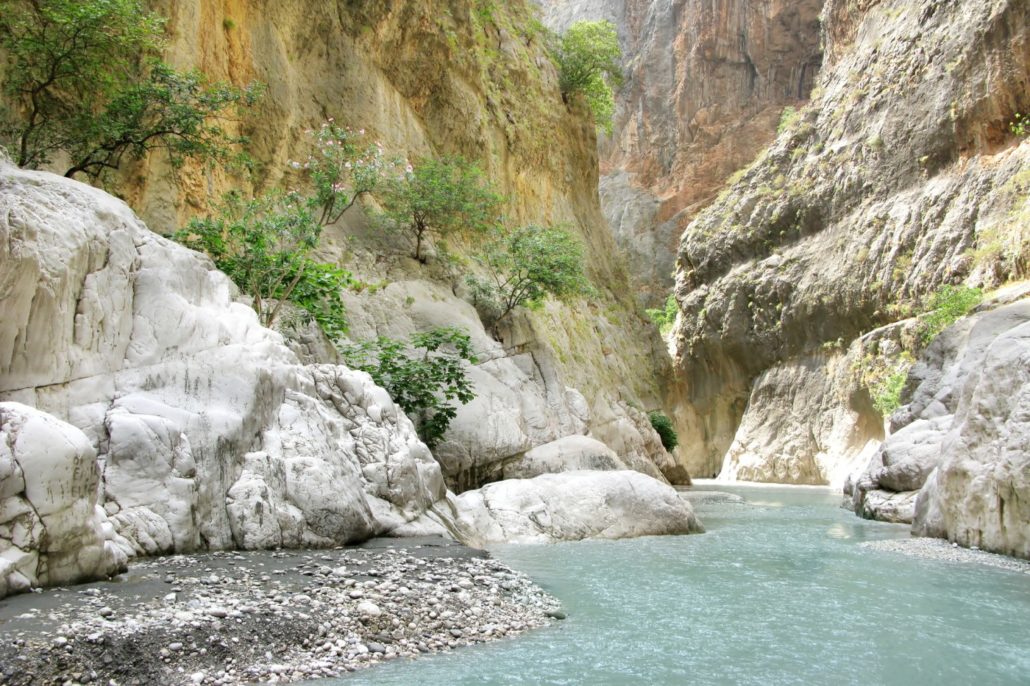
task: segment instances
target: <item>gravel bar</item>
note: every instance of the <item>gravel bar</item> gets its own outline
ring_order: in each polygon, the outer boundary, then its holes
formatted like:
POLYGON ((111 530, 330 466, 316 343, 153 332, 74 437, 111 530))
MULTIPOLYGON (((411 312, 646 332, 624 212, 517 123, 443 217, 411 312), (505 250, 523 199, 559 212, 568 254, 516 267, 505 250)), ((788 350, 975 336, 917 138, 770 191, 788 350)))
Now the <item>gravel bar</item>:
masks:
POLYGON ((109 686, 146 686, 185 684, 283 683, 335 676, 392 659, 442 651, 517 635, 564 617, 557 602, 521 574, 480 552, 442 539, 380 539, 362 547, 300 551, 212 553, 155 558, 137 562, 123 579, 15 596, 0 601, 0 684, 103 684, 109 686))
POLYGON ((942 561, 979 564, 1023 573, 1030 574, 1030 561, 975 549, 964 548, 943 539, 931 538, 912 538, 872 541, 861 543, 863 547, 884 551, 900 553, 921 558, 942 561))

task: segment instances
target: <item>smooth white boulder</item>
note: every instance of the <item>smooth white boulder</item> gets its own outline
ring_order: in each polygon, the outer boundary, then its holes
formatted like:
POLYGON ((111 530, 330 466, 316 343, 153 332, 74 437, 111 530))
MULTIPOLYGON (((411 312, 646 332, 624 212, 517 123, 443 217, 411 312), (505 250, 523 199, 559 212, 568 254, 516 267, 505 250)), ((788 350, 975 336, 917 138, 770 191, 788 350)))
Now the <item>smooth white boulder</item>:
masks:
POLYGON ((74 427, 34 408, 11 402, 0 402, 0 597, 36 586, 70 583, 107 577, 124 570, 128 558, 116 542, 117 537, 103 509, 98 506, 99 473, 94 449, 85 435, 74 427))
POLYGON ((472 545, 482 546, 495 543, 541 543, 591 538, 616 539, 642 536, 697 533, 703 530, 689 503, 667 484, 635 471, 574 471, 557 474, 545 474, 529 479, 514 479, 489 484, 479 489, 463 493, 451 501, 461 538, 472 545))
POLYGON ((148 231, 125 204, 93 187, 46 173, 21 170, 0 161, 0 293, 4 293, 4 316, 0 322, 0 398, 19 401, 50 413, 80 429, 92 446, 103 477, 101 503, 128 554, 156 554, 208 549, 336 545, 387 532, 416 518, 446 493, 440 469, 406 417, 368 375, 337 365, 302 365, 279 334, 261 326, 253 309, 235 301, 236 287, 205 257, 148 231))
POLYGON ((531 478, 543 474, 587 470, 623 470, 628 467, 611 448, 596 439, 586 436, 576 435, 562 438, 534 448, 521 457, 505 464, 502 471, 504 479, 523 478, 531 478))

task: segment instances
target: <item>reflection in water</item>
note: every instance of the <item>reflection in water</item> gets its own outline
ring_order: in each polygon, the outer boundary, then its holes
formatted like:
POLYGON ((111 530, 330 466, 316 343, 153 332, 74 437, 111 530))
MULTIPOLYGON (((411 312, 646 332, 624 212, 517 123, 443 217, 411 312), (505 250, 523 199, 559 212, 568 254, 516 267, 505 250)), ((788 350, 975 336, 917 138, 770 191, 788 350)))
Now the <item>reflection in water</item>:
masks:
POLYGON ((909 537, 908 527, 861 520, 839 508, 840 497, 826 489, 759 488, 720 484, 703 487, 737 492, 752 504, 709 502, 696 507, 709 532, 703 535, 498 548, 495 555, 531 576, 562 600, 569 619, 518 639, 409 662, 398 662, 328 683, 339 686, 380 685, 582 684, 586 685, 659 684, 888 684, 1026 684, 1030 668, 1030 589, 1025 575, 991 568, 917 559, 858 546, 860 541, 909 537))

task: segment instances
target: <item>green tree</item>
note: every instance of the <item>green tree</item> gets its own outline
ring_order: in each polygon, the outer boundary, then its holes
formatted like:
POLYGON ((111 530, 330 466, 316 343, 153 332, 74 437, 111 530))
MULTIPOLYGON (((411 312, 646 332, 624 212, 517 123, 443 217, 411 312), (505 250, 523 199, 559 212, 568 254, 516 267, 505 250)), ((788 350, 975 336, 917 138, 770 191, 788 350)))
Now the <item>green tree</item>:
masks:
POLYGON ((580 21, 571 25, 561 37, 555 54, 559 69, 559 84, 565 101, 578 94, 584 97, 598 126, 610 135, 612 128, 612 118, 615 106, 613 90, 622 85, 623 77, 620 62, 622 57, 616 27, 610 21, 580 21))
POLYGON ((291 166, 296 169, 304 168, 310 175, 314 188, 312 203, 317 212, 320 223, 324 225, 335 224, 362 196, 373 193, 381 184, 385 176, 398 163, 386 161, 382 146, 378 142, 362 146, 360 142, 365 133, 363 129, 356 132, 347 127, 339 127, 331 118, 318 129, 309 132, 314 141, 314 150, 305 163, 292 162, 291 166))
POLYGON ((659 327, 660 332, 664 335, 670 331, 675 322, 676 317, 678 313, 678 305, 674 294, 670 293, 665 302, 664 308, 660 309, 646 309, 645 312, 650 319, 659 327))
POLYGON ((431 448, 437 445, 457 412, 455 401, 465 405, 475 397, 466 370, 466 363, 475 364, 477 360, 472 352, 470 338, 466 333, 454 328, 439 328, 430 331, 413 334, 407 342, 384 337, 342 348, 344 361, 353 368, 368 372, 372 377, 412 419, 422 440, 431 448))
POLYGON ((424 263, 423 246, 430 237, 441 238, 453 233, 484 231, 498 219, 501 199, 478 167, 458 156, 438 158, 426 158, 409 168, 401 178, 385 183, 382 203, 384 210, 382 218, 386 225, 406 233, 412 241, 414 258, 424 263))
POLYGON ((126 156, 139 158, 156 149, 167 150, 175 164, 186 158, 228 160, 234 145, 242 140, 227 133, 220 124, 239 106, 252 104, 259 94, 259 87, 239 88, 209 81, 200 71, 179 72, 160 61, 164 20, 146 11, 140 0, 0 0, 0 48, 6 61, 2 87, 11 106, 0 111, 0 143, 7 147, 21 167, 37 168, 50 162, 59 151, 67 154, 70 161, 65 176, 82 173, 94 181, 106 171, 117 169, 126 156))
POLYGON ((668 451, 672 451, 678 444, 678 436, 668 416, 658 411, 653 411, 648 413, 649 419, 654 430, 658 433, 664 448, 668 451))
POLYGON ((519 306, 536 306, 548 295, 561 299, 589 294, 592 290, 584 271, 583 249, 581 243, 566 230, 556 227, 526 226, 507 233, 501 233, 488 243, 483 253, 475 257, 485 268, 486 278, 468 277, 467 282, 470 287, 477 307, 490 322, 497 324, 519 306))
POLYGON ((315 262, 309 255, 317 245, 322 226, 314 217, 308 200, 298 195, 274 192, 254 199, 245 199, 238 193, 227 194, 213 216, 195 219, 173 237, 180 243, 208 254, 220 270, 224 272, 250 297, 263 325, 273 327, 279 319, 284 302, 293 302, 317 322, 332 340, 337 340, 346 332, 345 309, 341 298, 343 290, 357 285, 350 273, 333 265, 315 262))

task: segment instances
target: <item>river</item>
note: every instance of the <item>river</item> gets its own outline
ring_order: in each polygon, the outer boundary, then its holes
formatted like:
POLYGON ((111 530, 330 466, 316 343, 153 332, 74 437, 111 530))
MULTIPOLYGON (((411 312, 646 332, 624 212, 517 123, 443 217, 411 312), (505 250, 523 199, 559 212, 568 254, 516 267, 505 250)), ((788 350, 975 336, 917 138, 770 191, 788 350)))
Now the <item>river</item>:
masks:
POLYGON ((976 564, 924 559, 863 546, 863 542, 909 537, 906 526, 864 521, 839 507, 840 495, 822 488, 731 486, 709 486, 744 496, 746 503, 703 502, 695 506, 708 531, 703 535, 581 542, 541 546, 503 546, 492 551, 497 558, 526 573, 562 601, 569 619, 523 637, 411 661, 398 661, 339 679, 319 682, 319 686, 539 684, 887 684, 1030 684, 1030 575, 976 564))

